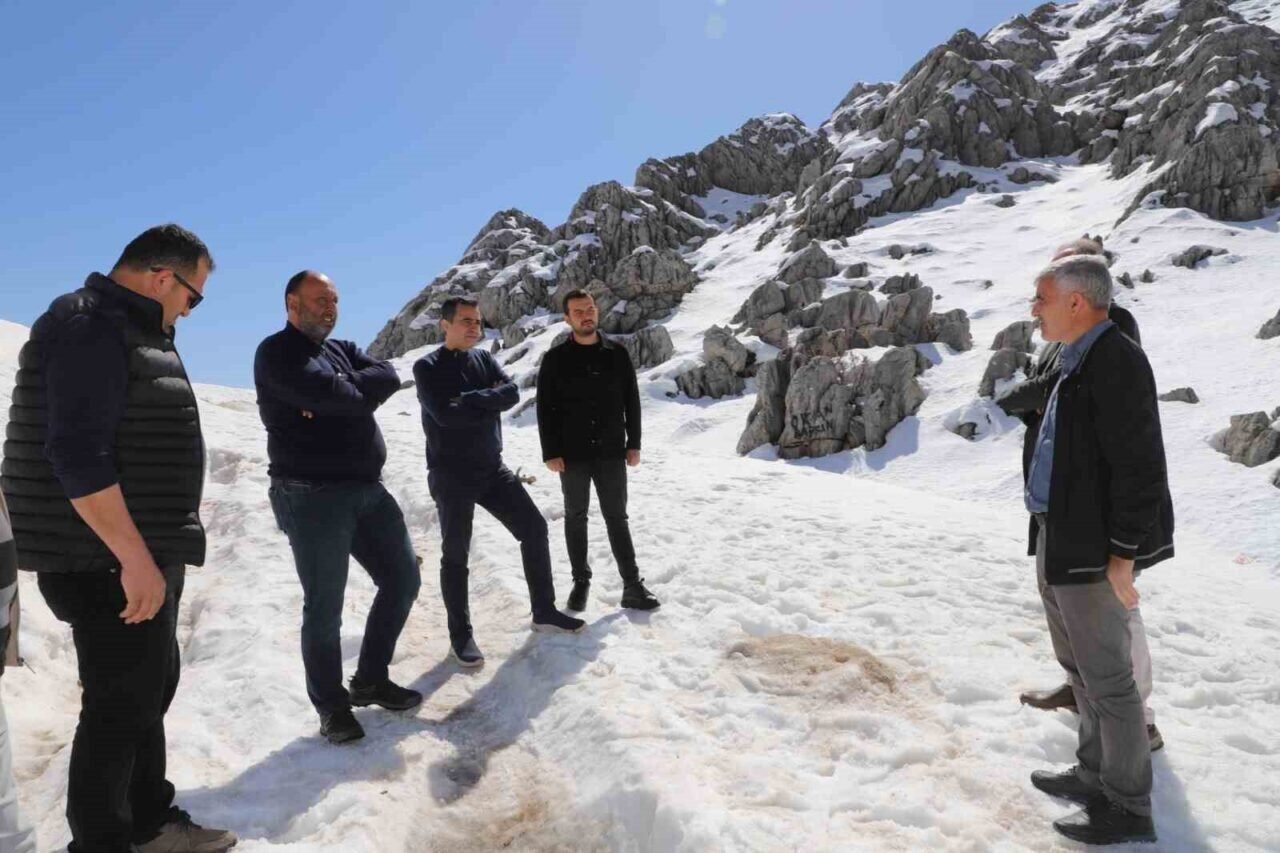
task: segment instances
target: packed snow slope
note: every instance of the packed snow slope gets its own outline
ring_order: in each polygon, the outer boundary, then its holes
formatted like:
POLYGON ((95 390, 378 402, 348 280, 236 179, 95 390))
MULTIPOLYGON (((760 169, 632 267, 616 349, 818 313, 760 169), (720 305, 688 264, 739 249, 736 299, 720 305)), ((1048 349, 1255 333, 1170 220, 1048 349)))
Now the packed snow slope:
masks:
MULTIPOLYGON (((344 749, 323 744, 305 694, 298 644, 302 592, 267 501, 265 439, 251 390, 198 386, 210 465, 203 513, 211 538, 208 565, 189 574, 182 610, 183 683, 169 717, 170 765, 181 803, 203 822, 235 828, 246 851, 705 851, 1070 850, 1048 825, 1071 809, 1030 788, 1030 771, 1074 763, 1074 717, 1020 708, 1019 690, 1058 683, 1027 546, 1018 457, 1024 429, 976 394, 996 334, 1027 315, 1032 279, 1058 244, 1086 233, 1100 235, 1136 284, 1116 296, 1137 318, 1161 391, 1190 385, 1202 402, 1160 404, 1178 524, 1178 556, 1139 580, 1155 671, 1154 711, 1168 746, 1155 756, 1155 815, 1162 851, 1280 850, 1280 542, 1275 522, 1280 460, 1246 469, 1214 448, 1233 415, 1280 407, 1280 338, 1258 339, 1259 327, 1279 310, 1280 215, 1226 223, 1189 209, 1133 202, 1153 180, 1151 162, 1118 177, 1107 163, 1056 155, 1019 162, 1047 179, 1018 184, 996 173, 917 212, 870 216, 862 230, 820 244, 840 268, 865 263, 867 280, 918 274, 942 309, 966 310, 975 347, 914 343, 932 366, 918 378, 926 398, 879 446, 784 462, 772 443, 741 457, 734 451, 758 389, 716 400, 679 394, 675 378, 701 361, 704 330, 730 323, 745 299, 793 255, 788 236, 805 224, 777 212, 716 230, 680 249, 698 281, 659 324, 671 338, 673 356, 640 371, 645 421, 644 463, 630 475, 631 521, 643 572, 664 606, 649 616, 618 611, 620 587, 599 516, 592 518, 592 558, 597 577, 582 636, 531 635, 517 546, 497 523, 478 513, 472 556, 473 619, 488 665, 470 674, 450 664, 438 584, 439 530, 426 482, 418 407, 411 389, 396 395, 378 414, 390 452, 384 480, 403 506, 425 569, 422 593, 400 643, 392 677, 428 694, 413 714, 358 710, 369 737, 344 749), (1172 257, 1195 243, 1223 250, 1191 269, 1172 265, 1172 257), (973 441, 952 432, 961 421, 977 425, 973 441), (929 249, 895 258, 894 245, 929 249)), ((68 752, 79 703, 70 633, 50 615, 30 577, 22 578, 24 668, 0 682, 12 726, 22 804, 38 823, 42 850, 62 849, 68 752)), ((558 481, 542 467, 529 389, 504 421, 508 463, 538 477, 530 490, 549 522, 561 602, 569 586, 558 481)), ((528 337, 498 355, 523 385, 562 326, 556 314, 535 309, 520 319, 528 337)), ((342 638, 351 673, 373 587, 353 565, 342 638)), ((714 188, 697 197, 706 222, 721 209, 726 223, 767 196, 714 188)), ((24 328, 0 322, 0 410, 6 410, 24 328)), ((763 362, 779 349, 748 333, 741 338, 763 362)), ((1274 3, 1249 2, 1250 19, 1277 21, 1274 3)), ((406 379, 419 348, 396 360, 406 379)), ((832 276, 827 295, 852 284, 832 276)))

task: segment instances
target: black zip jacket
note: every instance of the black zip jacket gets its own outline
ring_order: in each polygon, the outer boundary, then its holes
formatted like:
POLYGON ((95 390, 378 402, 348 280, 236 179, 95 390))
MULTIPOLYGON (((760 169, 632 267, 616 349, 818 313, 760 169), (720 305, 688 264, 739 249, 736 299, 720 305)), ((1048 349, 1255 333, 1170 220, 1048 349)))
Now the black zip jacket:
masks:
POLYGON ((413 371, 422 413, 422 420, 426 441, 426 460, 429 469, 466 470, 483 473, 493 472, 500 464, 503 446, 500 413, 518 404, 520 391, 489 352, 480 349, 454 350, 442 346, 415 362, 413 371))
POLYGON ((254 369, 259 414, 268 434, 269 476, 312 481, 379 481, 386 456, 385 442, 372 413, 400 388, 400 379, 391 364, 370 357, 350 341, 327 340, 319 345, 289 323, 283 330, 265 338, 256 351, 254 369))
POLYGON ((629 450, 639 450, 641 446, 641 410, 635 370, 626 349, 601 334, 598 344, 581 346, 571 337, 548 351, 539 368, 537 391, 537 417, 544 461, 555 458, 575 459, 620 458, 629 450))
MULTIPOLYGON (((1063 380, 1058 392, 1056 433, 1047 522, 1046 575, 1050 585, 1084 583, 1103 580, 1110 555, 1136 560, 1136 569, 1143 570, 1173 556, 1174 521, 1154 376, 1140 346, 1116 327, 1108 330, 1096 341, 1075 373, 1063 380)), ((1032 517, 1028 552, 1034 556, 1037 523, 1032 517)))

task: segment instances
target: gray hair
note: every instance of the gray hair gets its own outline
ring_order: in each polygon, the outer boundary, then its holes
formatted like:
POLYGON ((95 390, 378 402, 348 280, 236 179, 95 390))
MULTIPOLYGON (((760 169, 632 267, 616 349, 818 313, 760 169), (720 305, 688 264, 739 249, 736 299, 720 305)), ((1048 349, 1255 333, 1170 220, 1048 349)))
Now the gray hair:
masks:
POLYGON ((1085 237, 1061 245, 1055 251, 1054 256, 1059 259, 1072 256, 1105 256, 1105 251, 1100 241, 1085 237))
POLYGON ((1036 278, 1037 283, 1046 279, 1052 279, 1056 286, 1064 290, 1080 293, 1093 308, 1106 311, 1111 305, 1113 289, 1112 278, 1105 261, 1101 257, 1088 255, 1072 255, 1056 261, 1042 271, 1036 278))

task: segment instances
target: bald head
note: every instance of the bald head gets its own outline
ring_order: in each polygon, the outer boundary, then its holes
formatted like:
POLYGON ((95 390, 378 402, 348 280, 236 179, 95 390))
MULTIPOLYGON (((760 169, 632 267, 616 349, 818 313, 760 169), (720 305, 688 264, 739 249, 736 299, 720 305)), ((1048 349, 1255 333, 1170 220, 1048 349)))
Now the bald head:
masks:
POLYGON ((316 343, 322 343, 331 333, 338 319, 338 294, 336 288, 328 276, 313 270, 303 270, 290 278, 286 286, 285 297, 289 323, 316 343))

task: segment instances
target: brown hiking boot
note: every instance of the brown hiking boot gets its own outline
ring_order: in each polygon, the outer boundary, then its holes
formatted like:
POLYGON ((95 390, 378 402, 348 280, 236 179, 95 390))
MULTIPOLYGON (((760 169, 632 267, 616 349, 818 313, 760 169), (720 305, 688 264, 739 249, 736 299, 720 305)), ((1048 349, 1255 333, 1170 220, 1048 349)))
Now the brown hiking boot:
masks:
POLYGON ((1030 691, 1020 694, 1019 698, 1021 703, 1041 710, 1052 710, 1063 708, 1078 713, 1073 690, 1069 684, 1064 684, 1059 687, 1050 691, 1030 691))

